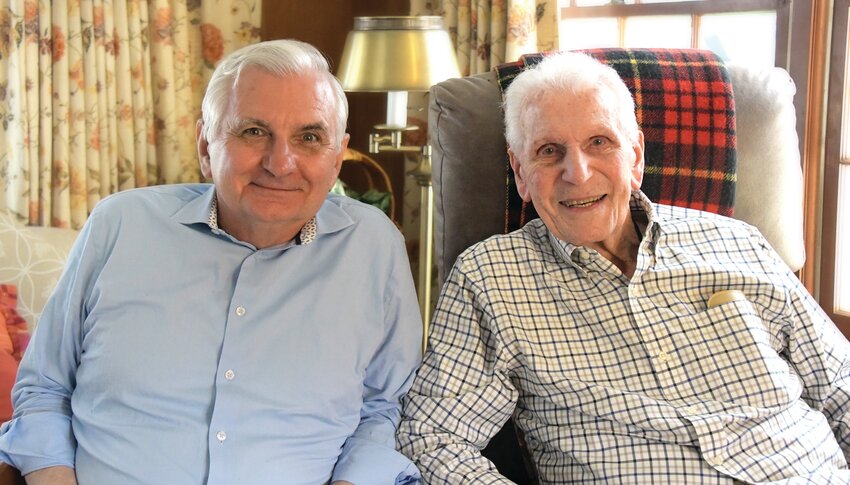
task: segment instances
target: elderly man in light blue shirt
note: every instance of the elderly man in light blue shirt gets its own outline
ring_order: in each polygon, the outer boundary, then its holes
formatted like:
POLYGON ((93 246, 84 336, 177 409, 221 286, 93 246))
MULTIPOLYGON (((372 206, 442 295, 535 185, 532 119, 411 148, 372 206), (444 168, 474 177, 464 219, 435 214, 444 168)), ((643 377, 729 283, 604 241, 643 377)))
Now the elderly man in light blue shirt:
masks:
POLYGON ((328 193, 338 173, 346 144, 346 99, 321 53, 301 41, 279 40, 252 45, 232 54, 217 67, 207 90, 198 127, 198 151, 203 172, 214 184, 176 185, 126 191, 106 198, 92 213, 71 254, 66 270, 47 306, 22 364, 13 395, 16 414, 0 430, 0 459, 22 470, 29 483, 132 484, 398 484, 416 481, 419 471, 395 449, 394 435, 400 412, 399 400, 408 388, 420 357, 421 323, 402 237, 389 219, 372 207, 328 193))

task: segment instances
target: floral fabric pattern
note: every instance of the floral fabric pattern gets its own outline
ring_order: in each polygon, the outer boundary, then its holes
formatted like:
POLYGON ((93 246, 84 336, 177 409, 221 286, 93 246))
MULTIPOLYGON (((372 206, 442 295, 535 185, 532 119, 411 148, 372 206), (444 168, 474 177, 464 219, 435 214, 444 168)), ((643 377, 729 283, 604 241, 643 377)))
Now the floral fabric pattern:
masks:
POLYGON ((261 0, 3 0, 0 4, 0 198, 0 207, 9 209, 31 225, 80 228, 96 202, 116 191, 156 184, 193 182, 201 180, 193 135, 204 89, 216 62, 226 53, 260 39, 261 0))
POLYGON ((463 75, 485 72, 502 63, 517 60, 521 54, 554 50, 558 48, 557 0, 411 0, 411 15, 440 15, 455 42, 459 67, 463 75))

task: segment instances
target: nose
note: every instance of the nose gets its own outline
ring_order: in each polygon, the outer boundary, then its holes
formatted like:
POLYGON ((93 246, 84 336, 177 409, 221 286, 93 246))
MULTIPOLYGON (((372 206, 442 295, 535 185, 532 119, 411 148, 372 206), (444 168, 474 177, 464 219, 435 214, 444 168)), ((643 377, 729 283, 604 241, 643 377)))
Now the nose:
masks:
POLYGON ((561 178, 565 181, 572 184, 579 184, 585 182, 590 176, 589 159, 585 153, 580 149, 576 148, 567 151, 562 164, 561 178))
POLYGON ((293 147, 285 140, 275 139, 270 142, 267 152, 264 156, 263 165, 266 170, 276 176, 284 175, 295 170, 297 158, 293 147))

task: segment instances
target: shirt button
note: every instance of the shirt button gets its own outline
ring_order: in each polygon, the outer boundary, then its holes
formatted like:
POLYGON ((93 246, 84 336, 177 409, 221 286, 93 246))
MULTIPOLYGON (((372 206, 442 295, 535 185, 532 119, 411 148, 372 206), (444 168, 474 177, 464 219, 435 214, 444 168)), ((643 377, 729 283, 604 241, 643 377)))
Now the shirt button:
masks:
POLYGON ((219 431, 216 433, 216 437, 220 443, 226 440, 227 436, 225 432, 223 431, 219 431))
POLYGON ((663 351, 657 355, 657 360, 662 363, 666 363, 669 359, 669 357, 667 353, 663 351))
POLYGON ((245 315, 246 311, 246 309, 242 306, 238 306, 236 309, 236 314, 237 316, 241 316, 245 315))
POLYGON ((229 369, 226 372, 225 370, 224 376, 226 380, 233 380, 235 376, 235 372, 233 370, 229 369))

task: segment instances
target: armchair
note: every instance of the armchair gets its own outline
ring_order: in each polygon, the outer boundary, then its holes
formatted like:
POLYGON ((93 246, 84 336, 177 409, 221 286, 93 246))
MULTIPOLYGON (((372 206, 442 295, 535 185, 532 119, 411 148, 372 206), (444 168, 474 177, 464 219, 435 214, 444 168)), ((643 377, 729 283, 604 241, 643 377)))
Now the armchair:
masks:
MULTIPOLYGON (((508 162, 501 108, 500 70, 447 80, 432 87, 429 110, 429 134, 432 147, 433 179, 435 203, 435 262, 440 283, 444 282, 458 254, 472 244, 493 235, 517 229, 529 214, 528 208, 519 207, 508 162)), ((791 268, 798 271, 804 261, 802 214, 802 179, 793 99, 795 88, 789 75, 780 68, 764 69, 724 64, 716 60, 717 68, 731 86, 734 101, 726 112, 735 119, 731 124, 731 172, 727 175, 733 183, 734 216, 758 227, 791 268)), ((664 65, 660 77, 665 85, 680 89, 679 82, 692 66, 667 61, 697 55, 717 59, 709 52, 686 49, 600 49, 590 52, 597 57, 624 61, 618 68, 636 69, 647 62, 664 65)), ((519 483, 534 483, 534 469, 526 464, 512 425, 507 424, 483 451, 507 477, 519 483)), ((647 140, 680 153, 672 140, 685 138, 662 131, 651 135, 645 119, 643 126, 647 140)), ((639 112, 648 86, 626 79, 636 96, 639 112)), ((681 94, 672 107, 677 113, 698 111, 697 107, 676 105, 689 97, 681 94)), ((652 197, 659 187, 646 187, 659 182, 654 177, 646 177, 643 189, 652 197)), ((673 184, 679 168, 667 170, 659 164, 657 172, 673 173, 673 184)), ((647 167, 660 160, 649 160, 653 153, 647 148, 647 167)))

